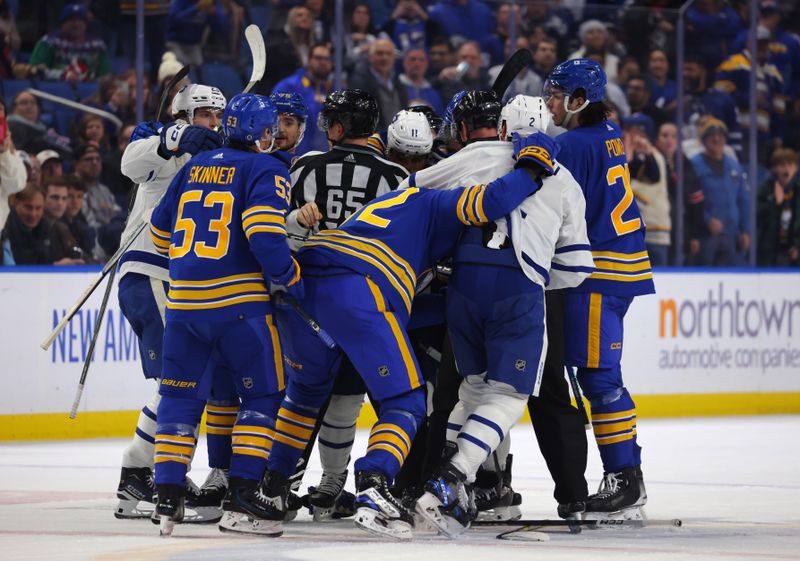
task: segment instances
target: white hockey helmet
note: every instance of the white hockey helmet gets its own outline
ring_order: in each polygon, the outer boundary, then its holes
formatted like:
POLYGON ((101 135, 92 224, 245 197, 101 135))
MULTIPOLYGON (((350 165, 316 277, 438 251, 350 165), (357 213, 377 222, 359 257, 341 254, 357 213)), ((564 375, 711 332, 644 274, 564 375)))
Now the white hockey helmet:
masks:
POLYGON ((543 98, 518 94, 508 101, 502 108, 498 122, 498 130, 501 135, 506 135, 500 140, 510 140, 512 134, 516 132, 521 136, 526 137, 535 132, 546 132, 551 122, 551 114, 543 98))
POLYGON ((406 155, 425 155, 431 152, 433 144, 433 135, 427 117, 421 113, 401 110, 394 117, 388 128, 388 148, 406 155))
POLYGON ((195 110, 202 108, 211 108, 220 110, 224 110, 227 102, 226 98, 218 88, 200 84, 189 84, 182 87, 175 95, 172 102, 171 112, 173 116, 177 115, 182 112, 186 113, 189 119, 189 123, 192 124, 195 110))

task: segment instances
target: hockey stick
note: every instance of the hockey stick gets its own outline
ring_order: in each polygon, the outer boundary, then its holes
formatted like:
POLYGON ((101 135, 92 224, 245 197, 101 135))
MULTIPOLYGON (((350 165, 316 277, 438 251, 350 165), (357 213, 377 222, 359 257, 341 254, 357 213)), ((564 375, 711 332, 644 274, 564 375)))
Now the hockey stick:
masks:
POLYGON ((28 88, 26 91, 37 97, 84 112, 98 116, 113 123, 117 131, 122 127, 122 121, 115 115, 109 112, 72 100, 33 88, 28 88))
MULTIPOLYGON (((43 350, 48 350, 52 343, 78 311, 85 303, 105 278, 117 265, 122 256, 141 233, 148 225, 148 221, 143 221, 137 227, 106 263, 97 278, 88 286, 54 329, 40 345, 43 350)), ((170 92, 176 84, 183 80, 190 71, 190 66, 186 65, 180 69, 170 81, 162 94, 157 115, 158 121, 162 117, 170 92)), ((132 196, 129 211, 132 207, 136 195, 135 191, 132 196)), ((107 299, 111 286, 110 282, 103 300, 107 299)))
POLYGON ((266 66, 266 51, 263 36, 258 26, 254 24, 250 24, 245 30, 245 37, 250 48, 253 62, 253 65, 249 82, 244 88, 243 93, 249 93, 256 83, 261 80, 264 74, 266 66))
POLYGON ((116 268, 112 268, 108 280, 108 288, 104 294, 100 308, 98 312, 91 340, 87 352, 73 404, 69 414, 69 419, 76 419, 77 412, 92 359, 96 343, 104 317, 110 294, 110 288, 113 284, 114 279, 116 272, 116 268))
POLYGON ((586 431, 590 430, 592 427, 583 399, 582 393, 578 382, 576 372, 574 368, 568 366, 566 367, 567 373, 567 377, 576 401, 576 405, 582 416, 586 431))
POLYGON ((498 98, 502 99, 505 92, 520 72, 530 64, 532 60, 532 55, 528 49, 519 49, 510 57, 498 74, 491 88, 498 98))
POLYGON ((312 329, 329 349, 333 349, 337 347, 336 343, 333 339, 300 305, 292 296, 284 292, 277 292, 272 295, 273 301, 279 306, 285 306, 287 305, 293 309, 308 327, 312 329))
POLYGON ((519 520, 499 521, 492 520, 486 521, 473 521, 471 526, 502 526, 517 527, 515 531, 522 531, 525 529, 532 529, 544 527, 562 527, 579 526, 591 528, 604 527, 643 527, 656 526, 681 527, 683 523, 681 519, 649 519, 637 520, 617 519, 583 520, 539 519, 517 519, 519 520))

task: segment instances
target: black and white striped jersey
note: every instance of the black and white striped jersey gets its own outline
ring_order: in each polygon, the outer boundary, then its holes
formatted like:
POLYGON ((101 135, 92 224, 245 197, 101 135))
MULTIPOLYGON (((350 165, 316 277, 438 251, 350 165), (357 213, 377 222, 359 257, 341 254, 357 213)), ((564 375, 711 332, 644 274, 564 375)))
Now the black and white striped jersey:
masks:
MULTIPOLYGON (((296 223, 296 210, 311 201, 315 201, 323 217, 318 229, 336 228, 363 205, 384 194, 397 189, 398 185, 408 176, 407 170, 402 166, 383 159, 367 147, 345 144, 335 147, 327 152, 312 152, 296 160, 291 170, 292 187, 292 211, 287 221, 296 223)), ((309 234, 308 230, 301 227, 305 234, 309 234)))

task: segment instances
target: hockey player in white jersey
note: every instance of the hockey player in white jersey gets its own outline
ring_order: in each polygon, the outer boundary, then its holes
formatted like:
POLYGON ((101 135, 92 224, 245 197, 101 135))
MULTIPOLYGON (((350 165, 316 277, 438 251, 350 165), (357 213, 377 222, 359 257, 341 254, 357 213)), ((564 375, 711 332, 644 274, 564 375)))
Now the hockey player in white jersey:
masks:
MULTIPOLYGON (((156 122, 144 122, 137 126, 121 160, 121 172, 138 184, 135 201, 122 239, 126 239, 142 221, 149 221, 150 214, 179 170, 194 154, 221 146, 222 140, 217 131, 226 100, 217 88, 198 84, 183 86, 173 98, 171 109, 175 122, 164 126, 156 122)), ((120 259, 119 301, 121 310, 138 336, 144 376, 149 379, 158 379, 161 375, 165 308, 168 288, 168 259, 157 252, 149 235, 139 235, 120 259)), ((150 517, 154 508, 155 485, 153 479, 154 441, 156 430, 156 413, 160 397, 157 390, 151 400, 142 408, 133 439, 124 452, 120 480, 117 492, 119 502, 114 515, 118 518, 150 517)), ((188 497, 202 503, 221 501, 227 486, 227 478, 223 469, 230 458, 230 434, 238 412, 238 400, 228 398, 236 395, 234 389, 219 388, 217 394, 227 394, 208 404, 207 427, 209 446, 209 463, 213 469, 201 493, 195 489, 188 497)), ((199 505, 195 521, 204 521, 205 516, 215 517, 216 507, 209 514, 199 505)))
MULTIPOLYGON (((477 514, 471 491, 478 469, 507 437, 510 428, 521 417, 530 395, 538 394, 547 346, 544 289, 578 285, 593 269, 584 219, 585 203, 579 186, 555 158, 558 146, 553 142, 528 151, 553 172, 543 181, 542 189, 500 222, 485 228, 469 228, 454 256, 454 271, 448 292, 447 317, 449 330, 460 374, 465 378, 459 389, 459 401, 449 418, 445 458, 436 476, 425 484, 425 492, 417 504, 417 512, 446 535, 455 536, 462 532, 477 514)), ((512 132, 522 137, 546 128, 549 114, 543 100, 518 95, 500 113, 499 142, 481 141, 470 142, 469 133, 477 129, 491 130, 496 98, 489 92, 467 92, 454 111, 454 122, 466 148, 428 171, 440 173, 439 166, 450 168, 447 187, 462 180, 454 175, 473 161, 486 173, 502 173, 513 164, 512 132), (484 148, 481 160, 475 157, 477 148, 484 148)), ((416 176, 419 185, 433 186, 427 177, 416 176)))

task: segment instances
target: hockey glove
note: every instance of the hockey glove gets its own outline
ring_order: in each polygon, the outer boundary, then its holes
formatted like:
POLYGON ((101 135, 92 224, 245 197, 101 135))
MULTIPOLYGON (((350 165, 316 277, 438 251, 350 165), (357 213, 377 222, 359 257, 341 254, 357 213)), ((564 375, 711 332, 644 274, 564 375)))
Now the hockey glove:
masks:
POLYGON ((177 123, 163 127, 160 134, 161 140, 161 146, 163 150, 172 155, 180 156, 186 153, 195 155, 201 152, 218 148, 222 145, 222 137, 217 133, 204 127, 185 124, 183 123, 177 123))
POLYGON ((286 272, 277 277, 270 277, 270 292, 286 292, 297 301, 301 301, 304 296, 304 290, 303 281, 300 275, 300 265, 292 258, 292 263, 286 272))
POLYGON ((137 124, 130 138, 130 142, 133 142, 137 140, 144 139, 157 135, 159 135, 164 125, 157 121, 144 121, 137 124))
POLYGON ((554 160, 560 148, 559 144, 545 134, 540 132, 536 132, 524 138, 515 133, 512 136, 516 160, 515 169, 524 168, 530 168, 545 175, 552 175, 554 172, 554 160))

